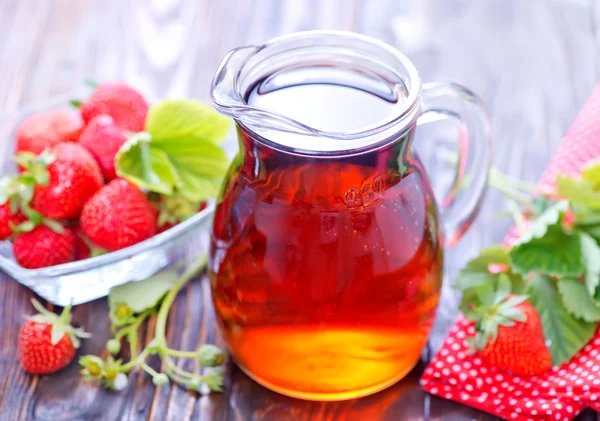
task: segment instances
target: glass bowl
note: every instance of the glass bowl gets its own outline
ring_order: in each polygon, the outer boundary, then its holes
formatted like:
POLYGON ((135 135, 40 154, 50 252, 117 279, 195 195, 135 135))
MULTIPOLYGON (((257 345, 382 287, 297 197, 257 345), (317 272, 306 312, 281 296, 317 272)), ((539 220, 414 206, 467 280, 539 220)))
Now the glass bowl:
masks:
MULTIPOLYGON (((180 266, 184 269, 208 251, 209 239, 214 203, 210 203, 204 210, 180 224, 147 240, 127 248, 96 257, 41 269, 26 269, 18 265, 14 259, 11 245, 9 241, 0 242, 0 269, 22 284, 30 288, 44 299, 60 306, 84 303, 107 295, 111 287, 133 281, 143 280, 174 265, 180 266)), ((11 115, 0 116, 0 175, 16 173, 16 167, 12 160, 17 127, 24 118, 33 113, 68 107, 70 96, 60 96, 43 102, 32 104, 11 115)), ((229 156, 234 153, 235 143, 229 138, 224 144, 229 156)))

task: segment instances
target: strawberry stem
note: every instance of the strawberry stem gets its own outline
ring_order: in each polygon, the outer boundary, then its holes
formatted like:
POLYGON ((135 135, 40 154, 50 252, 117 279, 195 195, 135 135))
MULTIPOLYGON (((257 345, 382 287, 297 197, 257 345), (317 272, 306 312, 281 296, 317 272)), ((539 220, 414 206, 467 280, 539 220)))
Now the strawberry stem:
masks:
POLYGON ((141 362, 140 365, 141 368, 148 373, 154 377, 155 376, 159 374, 158 372, 151 367, 146 363, 145 362, 141 362))
POLYGON ((510 215, 513 219, 517 228, 519 235, 523 235, 526 231, 525 220, 522 213, 517 204, 514 200, 507 199, 507 203, 508 209, 510 215))
POLYGON ((182 376, 190 378, 194 377, 194 374, 188 372, 180 368, 174 363, 172 359, 167 356, 164 360, 169 370, 171 370, 175 373, 182 376))
POLYGON ((182 351, 169 348, 165 348, 164 351, 167 355, 169 355, 180 358, 187 358, 194 359, 198 356, 196 352, 188 351, 182 351))
MULTIPOLYGON (((191 390, 199 390, 203 382, 213 391, 221 391, 223 386, 222 371, 213 371, 205 376, 201 376, 178 367, 173 358, 187 358, 196 360, 202 365, 206 366, 199 357, 199 352, 174 350, 168 347, 166 337, 166 323, 172 304, 181 289, 206 266, 207 260, 205 255, 186 270, 167 293, 158 306, 158 310, 154 337, 138 355, 137 351, 138 343, 138 332, 142 324, 147 318, 156 313, 156 307, 145 310, 126 325, 115 332, 113 340, 122 340, 125 336, 129 342, 130 354, 130 361, 122 365, 120 360, 114 361, 111 356, 108 362, 104 362, 97 357, 91 356, 84 357, 81 361, 84 368, 81 373, 89 380, 99 379, 107 387, 119 390, 115 380, 108 379, 93 373, 90 365, 93 358, 98 359, 95 364, 112 364, 114 370, 123 375, 137 368, 141 368, 152 376, 155 385, 160 386, 167 383, 167 376, 179 384, 184 385, 191 390), (147 355, 158 354, 166 367, 166 373, 159 373, 146 363, 147 355)), ((216 347, 212 346, 219 354, 219 359, 215 358, 210 367, 222 364, 222 352, 216 347)), ((211 349, 212 355, 216 352, 211 349)))
POLYGON ((207 262, 206 256, 203 256, 194 264, 188 269, 184 273, 177 281, 169 291, 162 302, 158 313, 155 331, 155 339, 161 347, 166 348, 166 324, 168 315, 175 298, 181 289, 195 276, 204 269, 207 262))
POLYGON ((488 184, 492 187, 501 192, 505 196, 525 206, 530 206, 531 202, 530 195, 519 190, 512 179, 503 174, 494 167, 492 167, 489 173, 488 184))

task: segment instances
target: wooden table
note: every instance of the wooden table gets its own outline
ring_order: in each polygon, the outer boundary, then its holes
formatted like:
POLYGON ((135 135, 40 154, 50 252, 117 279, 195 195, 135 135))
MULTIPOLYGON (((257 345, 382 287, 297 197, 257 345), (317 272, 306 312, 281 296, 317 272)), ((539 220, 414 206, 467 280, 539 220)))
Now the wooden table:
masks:
MULTIPOLYGON (((281 33, 318 28, 358 31, 390 42, 409 54, 426 80, 452 79, 466 85, 483 97, 492 117, 495 146, 494 162, 501 170, 534 182, 596 82, 600 79, 600 3, 596 0, 413 0, 260 0, 132 1, 110 0, 1 0, 0 5, 0 110, 7 113, 36 100, 69 91, 87 77, 97 80, 124 79, 154 98, 168 95, 207 98, 209 83, 220 58, 230 49, 243 44, 258 43, 281 33)), ((229 367, 226 393, 200 397, 176 387, 155 388, 146 374, 134 375, 127 390, 114 394, 82 381, 75 363, 53 376, 35 377, 23 373, 17 361, 16 336, 24 313, 30 312, 31 292, 1 273, 0 286, 0 420, 299 420, 439 420, 495 419, 490 416, 455 403, 428 396, 417 383, 428 357, 436 349, 455 313, 453 294, 447 287, 436 327, 421 364, 404 380, 384 392, 359 400, 337 403, 314 403, 285 398, 260 387, 233 366, 229 367)), ((174 347, 191 349, 207 341, 216 341, 208 287, 205 279, 191 283, 179 296, 169 321, 169 339, 174 347)), ((447 253, 447 273, 450 280, 463 263, 483 246, 500 240, 511 222, 494 216, 502 206, 500 195, 490 193, 478 220, 459 246, 447 253)), ((94 333, 93 339, 86 341, 79 353, 100 353, 108 336, 107 302, 103 299, 75 308, 75 321, 94 333)), ((579 416, 578 420, 600 419, 590 409, 579 416)))

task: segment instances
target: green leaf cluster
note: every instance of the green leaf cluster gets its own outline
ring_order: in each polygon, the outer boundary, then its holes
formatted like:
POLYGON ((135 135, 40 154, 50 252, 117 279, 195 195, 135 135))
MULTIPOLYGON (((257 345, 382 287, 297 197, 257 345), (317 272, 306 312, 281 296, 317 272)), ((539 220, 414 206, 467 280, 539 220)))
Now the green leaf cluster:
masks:
MULTIPOLYGON (((538 197, 530 203, 530 224, 510 251, 498 246, 483 250, 479 256, 469 262, 459 274, 455 282, 455 287, 463 292, 461 307, 466 316, 477 322, 481 322, 482 307, 494 308, 486 297, 493 293, 497 296, 499 290, 526 295, 539 314, 546 340, 555 366, 566 362, 588 342, 594 333, 600 320, 600 204, 600 163, 594 161, 585 167, 581 177, 557 176, 557 193, 560 198, 538 197), (500 266, 502 271, 492 270, 500 266)), ((484 330, 483 326, 478 326, 478 330, 484 330)), ((519 320, 512 315, 512 320, 519 320)))
POLYGON ((216 196, 228 166, 227 156, 219 144, 224 139, 230 128, 230 121, 207 105, 194 100, 163 100, 149 109, 144 132, 133 134, 118 152, 115 162, 118 175, 149 191, 165 195, 171 195, 178 192, 191 202, 200 202, 216 196))

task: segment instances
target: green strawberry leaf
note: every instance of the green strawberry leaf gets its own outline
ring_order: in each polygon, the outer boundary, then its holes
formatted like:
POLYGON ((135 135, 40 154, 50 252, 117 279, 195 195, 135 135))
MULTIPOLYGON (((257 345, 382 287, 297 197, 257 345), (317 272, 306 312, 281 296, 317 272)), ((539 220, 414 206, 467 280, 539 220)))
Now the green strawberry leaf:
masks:
POLYGON ((110 290, 108 298, 110 314, 114 313, 118 307, 122 307, 123 304, 134 313, 140 313, 147 309, 155 307, 162 298, 172 287, 179 277, 177 273, 177 269, 170 269, 161 272, 145 280, 135 282, 131 282, 113 287, 110 290))
POLYGON ((558 276, 577 276, 583 273, 585 269, 583 264, 580 237, 576 232, 569 235, 565 234, 562 230, 561 224, 559 223, 552 226, 548 227, 546 233, 540 238, 533 237, 527 242, 521 243, 515 246, 509 253, 511 261, 511 266, 518 272, 526 276, 532 272, 558 276))
POLYGON ((600 283, 600 248, 594 239, 586 233, 580 233, 581 243, 581 249, 584 265, 585 263, 585 285, 590 296, 594 296, 600 283))
POLYGON ((116 161, 117 174, 140 187, 154 192, 168 195, 172 193, 176 182, 176 171, 165 152, 151 145, 151 139, 148 133, 143 132, 132 135, 121 148, 115 157, 116 161))
POLYGON ((572 209, 574 213, 575 219, 575 226, 578 231, 582 231, 594 238, 598 241, 600 241, 600 212, 596 211, 584 206, 578 205, 573 205, 572 209))
POLYGON ((598 307, 586 289, 586 287, 580 280, 571 278, 563 278, 558 281, 558 289, 560 293, 564 307, 568 312, 579 319, 592 323, 600 321, 600 307, 598 307))
POLYGON ((544 197, 535 197, 532 201, 531 205, 531 209, 533 212, 533 214, 537 216, 543 214, 546 210, 550 208, 556 204, 556 202, 550 200, 544 197))
POLYGON ((209 104, 203 104, 195 100, 164 100, 150 108, 146 122, 146 131, 150 133, 153 139, 178 143, 183 142, 191 143, 208 142, 215 144, 220 143, 225 137, 229 131, 231 126, 230 120, 217 112, 209 104))
POLYGON ((206 142, 199 142, 190 138, 174 141, 153 139, 152 145, 165 152, 177 172, 176 187, 186 199, 193 201, 203 201, 218 194, 224 176, 227 171, 229 164, 226 154, 219 146, 206 142))
POLYGON ((479 256, 469 261, 465 267, 460 271, 454 282, 454 288, 463 291, 483 285, 490 284, 494 290, 494 285, 498 283, 500 275, 504 274, 510 282, 510 291, 514 294, 522 294, 526 289, 526 283, 521 275, 512 271, 510 267, 510 259, 508 251, 504 247, 498 246, 494 246, 482 250, 479 256), (507 268, 505 272, 494 273, 490 272, 490 264, 506 265, 507 268))
POLYGON ((44 218, 42 222, 42 224, 47 226, 49 228, 54 232, 61 235, 65 233, 65 229, 63 225, 59 222, 51 219, 44 218))
POLYGON ((569 206, 568 201, 560 201, 545 209, 540 215, 533 219, 528 230, 520 238, 515 245, 526 243, 534 239, 540 239, 546 234, 549 227, 558 223, 560 219, 569 206))
POLYGON ((555 282, 547 276, 541 275, 535 275, 530 282, 530 301, 537 311, 541 320, 545 338, 551 354, 553 365, 560 365, 570 360, 592 337, 596 329, 596 324, 586 322, 578 319, 569 313, 563 305, 555 282))
POLYGON ((224 139, 230 128, 230 120, 219 114, 208 105, 192 100, 165 100, 152 107, 149 111, 146 121, 146 133, 136 134, 120 150, 116 159, 117 174, 137 185, 153 192, 170 195, 177 191, 190 201, 203 201, 216 196, 228 167, 228 160, 226 154, 217 144, 224 139))
POLYGON ((594 184, 588 180, 584 179, 579 180, 571 177, 563 176, 558 175, 556 179, 557 189, 557 193, 561 196, 577 204, 585 206, 596 210, 600 210, 600 193, 594 189, 594 184))

